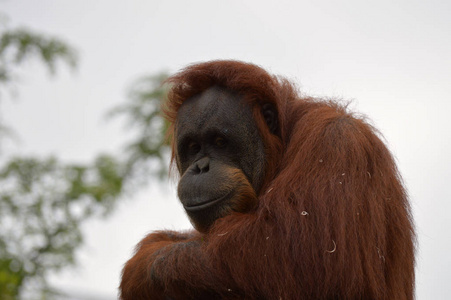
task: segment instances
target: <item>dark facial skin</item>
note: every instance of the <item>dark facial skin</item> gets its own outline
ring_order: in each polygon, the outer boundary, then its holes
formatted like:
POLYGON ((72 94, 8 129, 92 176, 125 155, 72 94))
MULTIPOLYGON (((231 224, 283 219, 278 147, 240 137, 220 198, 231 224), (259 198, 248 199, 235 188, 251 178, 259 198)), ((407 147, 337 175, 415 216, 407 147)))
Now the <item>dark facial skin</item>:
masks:
POLYGON ((261 187, 264 169, 265 155, 263 143, 252 115, 251 107, 242 100, 240 96, 219 87, 213 87, 206 90, 201 94, 186 100, 182 105, 178 113, 176 124, 176 140, 177 154, 176 158, 181 177, 178 188, 178 195, 195 228, 202 232, 206 232, 216 220, 235 211, 244 213, 252 209, 257 205, 256 195, 261 187))

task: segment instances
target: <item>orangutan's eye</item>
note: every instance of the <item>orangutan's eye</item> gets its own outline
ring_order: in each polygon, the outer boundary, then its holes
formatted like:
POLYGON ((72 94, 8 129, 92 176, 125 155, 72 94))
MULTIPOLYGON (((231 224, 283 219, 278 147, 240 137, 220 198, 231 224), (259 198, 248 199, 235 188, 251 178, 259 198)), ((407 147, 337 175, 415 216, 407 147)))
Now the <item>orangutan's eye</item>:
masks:
POLYGON ((191 154, 197 154, 199 152, 201 147, 200 146, 197 142, 191 141, 190 143, 189 141, 188 148, 188 153, 191 154))
POLYGON ((214 143, 215 146, 219 148, 223 148, 226 144, 226 140, 224 138, 220 137, 216 137, 214 143))

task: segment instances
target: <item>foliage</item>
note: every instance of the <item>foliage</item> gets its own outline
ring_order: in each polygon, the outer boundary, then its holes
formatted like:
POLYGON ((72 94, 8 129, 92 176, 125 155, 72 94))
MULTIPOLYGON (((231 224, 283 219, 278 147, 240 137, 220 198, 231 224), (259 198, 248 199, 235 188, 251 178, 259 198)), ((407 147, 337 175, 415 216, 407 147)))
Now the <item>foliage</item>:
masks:
POLYGON ((46 285, 45 278, 46 273, 51 270, 57 270, 74 262, 73 253, 75 248, 80 245, 82 238, 79 226, 82 221, 91 216, 103 213, 111 208, 122 187, 121 166, 111 157, 104 156, 98 158, 92 166, 70 165, 66 166, 53 158, 41 160, 34 158, 16 158, 9 160, 0 172, 0 234, 1 244, 0 248, 1 270, 3 275, 0 279, 0 290, 13 295, 17 294, 25 280, 31 280, 33 285, 43 289, 46 285))
POLYGON ((124 116, 126 120, 128 130, 130 131, 132 138, 127 144, 126 148, 127 152, 127 158, 126 162, 127 168, 130 172, 128 175, 134 178, 135 183, 139 182, 140 178, 147 179, 149 175, 155 175, 161 178, 167 174, 167 166, 169 151, 166 135, 169 124, 161 115, 160 107, 166 96, 168 87, 162 84, 168 76, 165 72, 157 75, 143 77, 134 82, 129 90, 128 97, 128 101, 122 105, 112 109, 108 114, 108 117, 124 116), (153 159, 149 161, 149 156, 153 159))
POLYGON ((57 60, 61 60, 73 67, 76 67, 77 57, 74 49, 62 41, 58 39, 45 36, 27 29, 19 28, 21 29, 8 30, 2 31, 0 39, 0 83, 4 84, 10 82, 14 77, 14 69, 25 61, 37 55, 53 74, 55 71, 55 67, 57 60))
MULTIPOLYGON (((62 61, 74 68, 77 63, 77 55, 75 49, 59 39, 42 35, 31 30, 23 28, 14 29, 0 28, 0 96, 2 96, 7 88, 11 88, 18 78, 17 71, 23 63, 32 59, 37 58, 44 63, 52 74, 55 74, 57 61, 62 61)), ((2 122, 0 118, 0 143, 3 137, 12 135, 12 130, 2 122)))
MULTIPOLYGON (((58 293, 47 284, 46 276, 50 272, 75 264, 75 250, 81 245, 83 238, 80 227, 83 222, 92 217, 103 216, 112 211, 118 199, 125 193, 132 192, 148 181, 149 177, 166 173, 168 147, 164 141, 167 125, 160 115, 160 103, 166 94, 166 88, 160 85, 167 75, 162 74, 157 76, 143 77, 133 84, 129 92, 129 101, 111 110, 109 116, 121 116, 126 119, 132 139, 126 143, 125 149, 120 156, 103 154, 94 159, 92 163, 82 164, 67 164, 54 157, 46 158, 26 157, 0 158, 0 206, 0 299, 16 299, 26 291, 38 298, 46 299, 58 293)), ((72 66, 76 66, 77 59, 73 48, 58 39, 46 37, 25 29, 3 31, 0 35, 0 86, 6 87, 13 82, 15 71, 25 59, 37 58, 43 62, 53 74, 55 70, 55 62, 60 60, 72 66)), ((5 135, 0 125, 0 139, 5 135)))
MULTIPOLYGON (((45 283, 44 274, 49 270, 58 268, 64 264, 65 260, 73 261, 72 255, 65 255, 68 249, 79 242, 80 236, 78 229, 70 219, 63 220, 61 214, 63 205, 57 204, 62 195, 53 193, 57 183, 52 177, 60 173, 62 169, 54 159, 45 160, 16 158, 6 161, 2 158, 3 165, 0 169, 0 299, 13 299, 18 296, 26 281, 31 279, 45 283)), ((77 59, 74 49, 58 39, 44 36, 27 29, 8 29, 2 28, 0 35, 0 87, 2 91, 11 86, 17 78, 16 72, 23 62, 38 57, 49 69, 53 74, 56 61, 61 60, 75 67, 77 59)), ((0 140, 11 131, 0 119, 0 140)), ((47 289, 45 284, 41 284, 43 294, 47 289)))

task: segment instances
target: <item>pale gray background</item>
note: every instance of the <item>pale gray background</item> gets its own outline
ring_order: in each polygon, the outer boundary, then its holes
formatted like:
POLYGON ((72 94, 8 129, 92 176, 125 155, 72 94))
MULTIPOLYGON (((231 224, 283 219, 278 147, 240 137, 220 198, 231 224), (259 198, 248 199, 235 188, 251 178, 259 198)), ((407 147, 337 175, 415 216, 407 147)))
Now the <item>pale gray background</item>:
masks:
MULTIPOLYGON (((233 58, 257 63, 272 72, 286 76, 298 83, 304 92, 317 96, 331 96, 352 100, 354 109, 367 115, 383 133, 390 148, 396 156, 411 197, 419 240, 417 275, 417 299, 448 299, 451 294, 450 168, 451 142, 451 1, 442 0, 428 1, 261 1, 144 1, 80 0, 76 1, 38 0, 2 0, 0 9, 11 17, 10 25, 27 25, 34 29, 60 36, 77 47, 81 58, 78 71, 73 74, 62 67, 56 78, 51 79, 39 63, 28 63, 21 75, 18 100, 2 102, 3 116, 20 132, 22 143, 7 145, 7 151, 45 155, 54 153, 69 161, 86 161, 99 151, 117 151, 126 135, 118 122, 108 123, 102 121, 103 112, 124 100, 126 87, 138 76, 163 70, 174 72, 189 63, 221 58, 233 58)), ((91 221, 83 228, 87 236, 85 245, 78 253, 80 267, 52 276, 52 284, 79 297, 115 298, 122 265, 131 254, 132 248, 146 233, 157 228, 187 229, 190 225, 175 197, 174 183, 161 187, 154 183, 133 199, 126 199, 107 221, 91 221)))

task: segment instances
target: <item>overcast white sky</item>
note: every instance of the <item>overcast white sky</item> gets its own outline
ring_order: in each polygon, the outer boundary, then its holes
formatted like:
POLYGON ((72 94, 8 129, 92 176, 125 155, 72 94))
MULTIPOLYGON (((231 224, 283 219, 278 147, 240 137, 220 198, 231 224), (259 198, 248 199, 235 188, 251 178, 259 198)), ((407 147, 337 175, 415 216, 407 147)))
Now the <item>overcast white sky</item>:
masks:
MULTIPOLYGON (((25 65, 21 77, 18 100, 2 101, 3 115, 20 134, 21 144, 8 145, 7 150, 27 154, 55 154, 69 161, 86 161, 100 151, 118 151, 127 134, 118 123, 105 123, 102 118, 107 109, 125 100, 126 89, 132 81, 141 75, 167 70, 173 72, 190 63, 214 59, 232 58, 253 62, 274 73, 286 76, 299 84, 303 92, 317 96, 331 96, 352 100, 354 109, 367 115, 382 132, 395 155, 409 191, 414 211, 419 241, 417 276, 417 299, 448 299, 451 294, 451 221, 449 214, 451 207, 450 179, 451 175, 451 1, 442 0, 422 1, 357 1, 218 1, 80 0, 76 1, 46 0, 0 0, 0 10, 10 16, 9 26, 22 25, 63 38, 79 50, 80 64, 75 74, 63 68, 53 80, 41 65, 33 63, 25 65)), ((109 219, 89 222, 84 228, 86 244, 78 253, 80 266, 53 276, 52 281, 55 285, 80 297, 97 295, 101 299, 115 299, 120 271, 136 243, 149 231, 164 228, 176 229, 191 228, 175 196, 174 185, 169 184, 162 186, 155 182, 133 199, 125 199, 109 219)))

